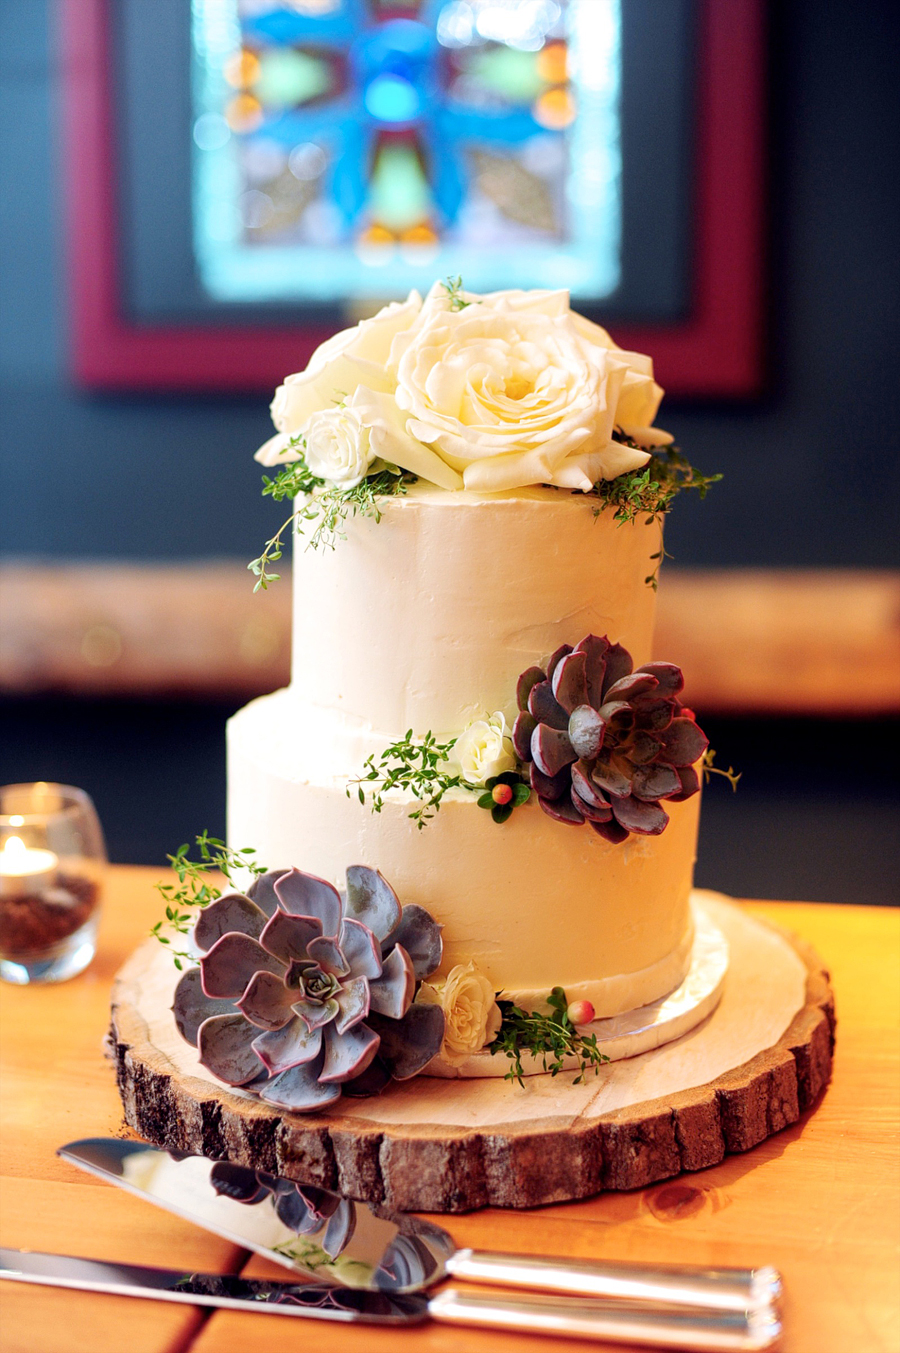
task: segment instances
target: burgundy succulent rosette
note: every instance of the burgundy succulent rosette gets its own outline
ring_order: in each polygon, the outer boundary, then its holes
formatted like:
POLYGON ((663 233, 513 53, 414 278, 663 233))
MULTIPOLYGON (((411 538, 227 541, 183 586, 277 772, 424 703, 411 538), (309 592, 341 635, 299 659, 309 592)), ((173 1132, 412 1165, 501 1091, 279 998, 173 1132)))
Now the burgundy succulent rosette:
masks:
POLYGON ((202 955, 198 967, 186 971, 176 987, 173 1011, 180 1034, 197 1047, 201 1063, 225 1084, 245 1088, 267 1103, 293 1112, 313 1112, 330 1106, 343 1094, 376 1094, 392 1079, 404 1080, 418 1073, 441 1049, 444 1015, 437 1006, 412 1004, 418 983, 436 970, 442 955, 441 928, 426 910, 414 904, 401 908, 393 889, 377 871, 357 864, 348 868, 344 894, 325 881, 296 869, 263 873, 245 893, 225 893, 202 911, 193 929, 193 942, 202 955))
POLYGON ((516 693, 520 712, 512 732, 516 754, 527 764, 531 785, 543 810, 559 821, 574 825, 587 824, 614 845, 625 841, 630 834, 659 835, 669 821, 661 801, 678 802, 690 797, 700 789, 696 765, 709 743, 691 713, 677 698, 684 686, 681 669, 668 662, 649 662, 635 670, 628 650, 604 637, 588 635, 577 646, 563 645, 551 656, 546 668, 531 667, 520 677, 516 693))

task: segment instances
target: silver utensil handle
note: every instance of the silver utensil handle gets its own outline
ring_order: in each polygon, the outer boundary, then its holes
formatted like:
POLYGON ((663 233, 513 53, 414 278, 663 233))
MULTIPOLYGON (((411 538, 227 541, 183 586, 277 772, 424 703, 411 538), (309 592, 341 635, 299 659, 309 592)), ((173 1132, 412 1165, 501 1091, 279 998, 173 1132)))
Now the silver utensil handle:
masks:
POLYGON ((685 1266, 657 1266, 492 1253, 461 1249, 446 1264, 451 1277, 504 1286, 619 1301, 663 1304, 728 1312, 741 1312, 774 1306, 781 1296, 782 1284, 778 1270, 766 1265, 757 1269, 704 1269, 685 1266))
POLYGON ((436 1321, 530 1333, 542 1333, 582 1339, 603 1339, 610 1342, 715 1353, 733 1353, 746 1350, 752 1353, 772 1348, 782 1332, 775 1311, 762 1309, 745 1315, 736 1312, 668 1311, 622 1306, 608 1306, 587 1300, 562 1302, 550 1299, 510 1300, 446 1289, 428 1303, 429 1313, 436 1321))

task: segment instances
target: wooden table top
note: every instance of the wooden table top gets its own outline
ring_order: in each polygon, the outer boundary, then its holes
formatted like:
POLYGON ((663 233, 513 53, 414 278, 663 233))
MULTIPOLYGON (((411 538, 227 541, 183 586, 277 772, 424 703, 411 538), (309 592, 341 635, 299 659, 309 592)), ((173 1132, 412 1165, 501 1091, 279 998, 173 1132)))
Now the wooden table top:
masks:
MULTIPOLYGON (((794 930, 815 945, 832 972, 837 1003, 838 1029, 834 1080, 820 1104, 796 1125, 744 1155, 728 1157, 719 1167, 640 1190, 522 1213, 493 1210, 438 1219, 461 1245, 583 1257, 748 1266, 771 1262, 781 1268, 786 1285, 784 1353, 894 1353, 900 1340, 900 1165, 897 1154, 900 1117, 900 911, 781 902, 749 902, 748 908, 794 930)), ((0 983, 0 1245, 188 1269, 263 1274, 268 1266, 234 1247, 84 1174, 55 1157, 55 1147, 71 1139, 122 1132, 122 1115, 111 1068, 101 1052, 114 973, 161 913, 153 869, 117 867, 110 871, 98 956, 86 974, 58 986, 19 988, 0 983)), ((430 1325, 406 1331, 291 1321, 265 1322, 250 1314, 214 1313, 151 1302, 3 1283, 0 1346, 3 1353, 225 1353, 276 1342, 280 1353, 301 1353, 314 1340, 317 1353, 402 1353, 569 1353, 577 1342, 430 1325)))

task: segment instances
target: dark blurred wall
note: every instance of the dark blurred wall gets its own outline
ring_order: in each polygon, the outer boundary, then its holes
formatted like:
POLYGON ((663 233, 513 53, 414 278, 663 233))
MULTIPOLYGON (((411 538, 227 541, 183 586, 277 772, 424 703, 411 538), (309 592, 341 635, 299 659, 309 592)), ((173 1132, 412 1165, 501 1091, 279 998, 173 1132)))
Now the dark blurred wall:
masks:
MULTIPOLYGON (((667 544, 680 565, 892 565, 896 560, 897 500, 898 221, 900 145, 896 0, 781 0, 771 6, 770 129, 769 385, 755 403, 713 406, 667 404, 664 420, 700 467, 726 475, 703 505, 680 500, 667 531, 667 544)), ((276 508, 262 501, 252 451, 270 433, 265 399, 107 397, 76 392, 66 378, 64 273, 59 188, 58 65, 48 0, 0 1, 0 553, 105 558, 252 557, 276 522, 276 508)), ((895 900, 900 857, 896 828, 895 724, 858 722, 720 720, 710 729, 721 758, 745 771, 737 797, 715 783, 705 797, 697 881, 738 894, 881 903, 895 900)), ((116 860, 155 863, 202 828, 224 832, 224 722, 229 710, 220 705, 12 699, 0 703, 0 782, 51 777, 83 785, 95 797, 116 860)))
MULTIPOLYGON (((723 470, 726 478, 703 505, 680 503, 669 527, 668 547, 683 564, 885 565, 894 562, 899 480, 892 468, 897 441, 898 262, 896 245, 900 152, 897 0, 785 0, 770 7, 771 250, 769 263, 770 377, 767 393, 758 403, 717 407, 667 405, 664 422, 702 468, 723 470)), ((66 378, 65 291, 59 182, 59 64, 49 0, 1 0, 0 10, 0 128, 4 187, 0 221, 0 496, 0 547, 3 553, 86 557, 255 556, 276 511, 261 501, 251 451, 270 433, 265 399, 96 397, 74 390, 66 378)))

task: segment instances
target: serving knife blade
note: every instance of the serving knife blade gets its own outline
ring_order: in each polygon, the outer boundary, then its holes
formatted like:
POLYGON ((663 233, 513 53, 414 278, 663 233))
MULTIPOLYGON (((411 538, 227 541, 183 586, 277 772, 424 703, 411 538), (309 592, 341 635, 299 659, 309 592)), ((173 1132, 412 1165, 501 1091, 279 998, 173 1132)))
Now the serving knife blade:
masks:
POLYGON ((207 1274, 44 1253, 0 1248, 0 1278, 14 1281, 205 1306, 348 1321, 366 1321, 391 1324, 419 1323, 427 1318, 427 1299, 418 1295, 386 1294, 337 1287, 274 1282, 229 1275, 207 1274))
POLYGON ((780 1334, 780 1324, 773 1311, 746 1313, 655 1309, 583 1299, 535 1298, 522 1302, 488 1295, 465 1295, 448 1288, 435 1297, 246 1279, 236 1276, 188 1272, 36 1252, 0 1248, 0 1279, 241 1311, 370 1324, 415 1325, 429 1318, 448 1323, 534 1333, 543 1332, 583 1339, 717 1353, 761 1353, 773 1347, 780 1334))

